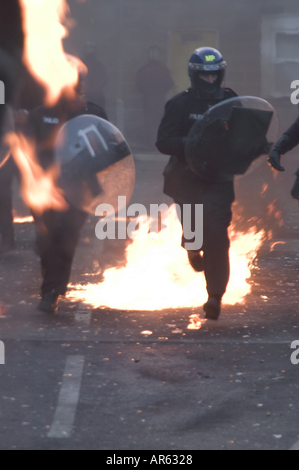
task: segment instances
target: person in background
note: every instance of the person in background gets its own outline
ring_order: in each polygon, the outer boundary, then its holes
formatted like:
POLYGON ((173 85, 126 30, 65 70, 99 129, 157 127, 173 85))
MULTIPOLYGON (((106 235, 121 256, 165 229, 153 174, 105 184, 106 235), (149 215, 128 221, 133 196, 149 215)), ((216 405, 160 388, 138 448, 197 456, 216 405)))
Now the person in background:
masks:
MULTIPOLYGON (((42 105, 45 97, 45 93, 44 89, 33 77, 25 66, 21 66, 19 72, 19 79, 14 91, 10 107, 7 106, 7 118, 3 125, 2 134, 3 137, 10 129, 12 131, 21 129, 27 120, 28 112, 37 107, 42 105)), ((19 179, 19 171, 12 157, 6 154, 7 150, 2 144, 0 152, 2 156, 0 154, 0 232, 1 236, 0 255, 14 250, 16 247, 13 220, 13 184, 14 178, 19 179)))
POLYGON ((13 251, 16 247, 15 242, 13 220, 12 193, 12 186, 13 180, 17 173, 17 169, 8 147, 5 145, 4 140, 6 134, 10 132, 14 132, 15 127, 13 110, 10 106, 6 106, 5 118, 1 127, 0 159, 0 233, 1 237, 0 250, 0 254, 2 254, 13 251))
POLYGON ((151 46, 149 50, 149 61, 137 71, 136 78, 136 89, 141 93, 143 101, 144 125, 144 132, 146 140, 146 145, 151 149, 155 148, 155 144, 157 136, 157 132, 163 113, 164 106, 166 99, 166 94, 173 88, 174 84, 170 71, 161 61, 160 57, 161 52, 158 46, 151 46))
POLYGON ((85 46, 84 53, 82 59, 88 70, 87 76, 85 77, 83 86, 85 94, 86 101, 91 102, 99 106, 104 109, 106 109, 106 101, 104 91, 107 84, 107 75, 106 70, 104 65, 97 57, 96 48, 95 44, 91 42, 87 42, 85 46))
POLYGON ((3 142, 4 137, 7 130, 13 130, 13 121, 11 108, 15 92, 20 80, 20 72, 22 65, 22 61, 24 42, 24 35, 22 25, 22 19, 21 8, 18 0, 1 0, 0 5, 0 79, 1 83, 0 110, 0 232, 1 236, 0 253, 5 253, 15 248, 13 225, 12 204, 12 183, 15 172, 15 165, 6 148, 3 142), (8 115, 10 115, 10 119, 9 129, 6 128, 8 115))

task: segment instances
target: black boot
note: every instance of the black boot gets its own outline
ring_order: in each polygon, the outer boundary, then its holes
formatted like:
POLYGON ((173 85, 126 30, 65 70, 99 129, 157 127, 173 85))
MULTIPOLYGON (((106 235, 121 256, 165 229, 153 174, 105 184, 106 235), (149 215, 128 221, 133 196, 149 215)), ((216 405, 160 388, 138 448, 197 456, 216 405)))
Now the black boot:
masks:
POLYGON ((206 319, 217 321, 220 315, 221 311, 221 296, 210 296, 208 300, 204 305, 203 309, 206 314, 206 319))
POLYGON ((42 295, 42 298, 38 306, 38 309, 46 313, 53 314, 57 312, 58 308, 59 298, 60 296, 53 290, 42 295))
POLYGON ((189 262, 195 272, 200 272, 204 271, 204 261, 203 257, 200 252, 196 251, 188 251, 188 258, 189 262))

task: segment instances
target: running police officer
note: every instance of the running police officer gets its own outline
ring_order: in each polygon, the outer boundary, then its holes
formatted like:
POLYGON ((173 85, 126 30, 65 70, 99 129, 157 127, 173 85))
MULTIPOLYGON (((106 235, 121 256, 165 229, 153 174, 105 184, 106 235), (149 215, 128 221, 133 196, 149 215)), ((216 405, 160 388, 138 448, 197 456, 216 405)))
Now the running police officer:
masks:
MULTIPOLYGON (((276 170, 282 172, 286 170, 281 164, 281 157, 291 150, 299 144, 299 117, 289 128, 281 137, 277 142, 271 152, 268 161, 271 166, 276 170)), ((299 168, 296 173, 297 178, 293 187, 291 193, 294 198, 299 200, 299 168)))
MULTIPOLYGON (((230 242, 228 235, 228 228, 232 219, 232 212, 231 207, 235 197, 234 192, 234 176, 229 174, 218 174, 213 178, 203 173, 199 176, 194 173, 187 164, 185 156, 185 147, 188 134, 196 120, 212 106, 220 102, 238 96, 230 89, 221 87, 227 65, 220 52, 212 48, 205 47, 195 50, 189 61, 189 75, 191 82, 191 87, 169 100, 165 108, 165 113, 158 131, 157 147, 160 152, 172 156, 164 172, 164 192, 171 197, 181 208, 181 220, 183 220, 182 210, 184 204, 190 204, 194 216, 196 204, 203 204, 203 245, 200 251, 188 251, 189 262, 196 272, 204 271, 209 297, 203 308, 207 319, 218 320, 221 310, 221 301, 227 287, 230 272, 229 255, 230 242)), ((183 232, 182 247, 187 242, 183 232)))
POLYGON ((272 167, 276 170, 281 172, 286 170, 282 167, 281 162, 281 156, 285 154, 291 150, 299 144, 299 117, 296 120, 282 136, 277 142, 271 152, 268 161, 272 167))
MULTIPOLYGON (((56 313, 60 296, 65 295, 70 278, 73 259, 81 231, 88 216, 86 212, 77 208, 68 201, 69 206, 68 210, 61 212, 50 210, 44 212, 42 216, 34 214, 37 238, 36 243, 36 251, 40 257, 43 281, 41 289, 42 298, 38 307, 42 311, 49 313, 56 313)), ((106 113, 102 108, 92 103, 86 102, 81 91, 81 82, 80 77, 75 96, 70 97, 68 90, 62 93, 60 99, 56 105, 52 107, 40 106, 29 113, 26 134, 35 140, 39 163, 43 169, 47 169, 54 164, 55 154, 55 140, 63 124, 71 119, 81 115, 92 114, 108 121, 106 113)))

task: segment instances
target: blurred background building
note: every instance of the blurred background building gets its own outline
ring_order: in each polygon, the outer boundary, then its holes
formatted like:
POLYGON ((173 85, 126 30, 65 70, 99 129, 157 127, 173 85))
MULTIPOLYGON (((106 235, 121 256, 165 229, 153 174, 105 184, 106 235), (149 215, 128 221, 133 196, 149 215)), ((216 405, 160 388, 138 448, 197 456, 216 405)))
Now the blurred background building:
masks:
POLYGON ((98 60, 104 65, 106 73, 106 81, 104 91, 106 107, 109 118, 122 130, 133 147, 146 148, 143 126, 144 122, 142 97, 136 86, 136 72, 148 62, 150 46, 158 46, 160 53, 159 60, 170 70, 174 85, 167 93, 166 99, 189 86, 187 70, 188 59, 195 48, 203 46, 214 46, 220 50, 228 63, 225 83, 241 95, 256 95, 267 99, 277 108, 283 130, 298 116, 298 108, 291 103, 291 82, 295 79, 299 80, 299 11, 298 0, 86 0, 82 3, 75 0, 68 0, 72 16, 77 23, 65 41, 66 50, 83 58, 86 43, 94 43, 98 60))

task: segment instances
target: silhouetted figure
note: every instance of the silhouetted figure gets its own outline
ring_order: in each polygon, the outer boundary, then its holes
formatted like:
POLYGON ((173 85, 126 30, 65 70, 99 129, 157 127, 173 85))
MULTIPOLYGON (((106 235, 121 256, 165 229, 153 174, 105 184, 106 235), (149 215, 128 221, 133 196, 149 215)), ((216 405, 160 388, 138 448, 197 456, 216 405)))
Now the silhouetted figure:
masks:
POLYGON ((84 89, 86 101, 91 102, 105 109, 106 107, 106 101, 105 97, 104 92, 107 82, 107 76, 105 66, 97 57, 95 44, 91 43, 87 43, 85 47, 84 54, 82 60, 88 69, 88 73, 84 81, 84 89))
MULTIPOLYGON (((19 78, 16 85, 11 103, 14 109, 7 107, 7 112, 9 117, 1 128, 3 134, 15 130, 20 131, 25 124, 28 116, 28 111, 42 105, 45 95, 45 89, 35 80, 26 67, 22 66, 19 70, 19 78)), ((0 157, 0 233, 1 237, 0 250, 0 254, 6 253, 12 251, 16 248, 15 244, 13 220, 13 181, 15 177, 19 178, 19 171, 11 155, 7 160, 7 150, 1 142, 0 157)))
POLYGON ((155 143, 157 139, 157 131, 163 115, 167 92, 174 86, 174 82, 172 78, 169 70, 160 60, 160 49, 156 46, 151 46, 149 50, 149 59, 148 63, 137 71, 136 78, 136 89, 142 94, 143 100, 144 122, 144 131, 147 145, 151 148, 155 149, 155 143))
MULTIPOLYGON (((0 5, 0 80, 5 84, 5 104, 11 104, 15 88, 19 79, 19 71, 21 64, 23 49, 23 42, 24 38, 22 28, 21 10, 18 0, 1 0, 0 5)), ((0 126, 2 125, 5 114, 5 106, 0 103, 0 126)))
POLYGON ((13 223, 12 198, 12 185, 15 174, 16 176, 17 170, 14 161, 11 156, 0 169, 0 229, 1 239, 0 250, 0 254, 6 253, 15 250, 14 228, 13 223))
POLYGON ((12 190, 12 185, 14 177, 18 174, 17 168, 12 157, 8 146, 4 142, 5 135, 10 132, 14 132, 15 127, 14 120, 14 114, 12 109, 10 106, 6 106, 4 119, 1 126, 1 135, 3 136, 0 141, 0 234, 1 238, 0 247, 0 254, 6 253, 15 250, 14 228, 13 223, 12 190))

